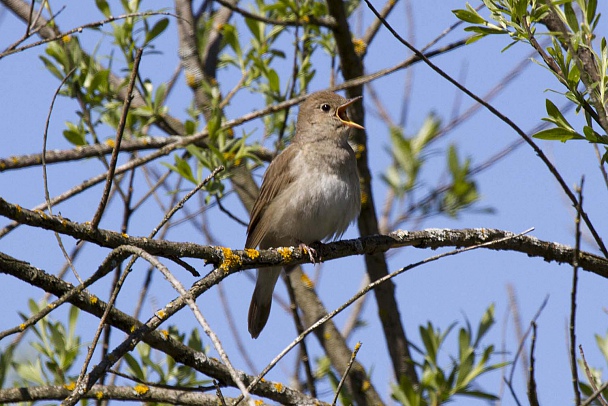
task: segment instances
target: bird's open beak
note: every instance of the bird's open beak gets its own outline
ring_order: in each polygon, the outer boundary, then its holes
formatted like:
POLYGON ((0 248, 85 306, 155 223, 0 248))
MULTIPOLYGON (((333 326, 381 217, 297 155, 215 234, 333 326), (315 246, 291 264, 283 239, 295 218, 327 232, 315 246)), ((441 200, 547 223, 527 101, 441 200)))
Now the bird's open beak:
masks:
POLYGON ((336 111, 336 115, 340 120, 341 122, 350 127, 359 129, 364 130, 364 127, 350 120, 348 116, 346 111, 349 106, 357 101, 363 97, 359 96, 349 100, 344 104, 338 107, 336 111))

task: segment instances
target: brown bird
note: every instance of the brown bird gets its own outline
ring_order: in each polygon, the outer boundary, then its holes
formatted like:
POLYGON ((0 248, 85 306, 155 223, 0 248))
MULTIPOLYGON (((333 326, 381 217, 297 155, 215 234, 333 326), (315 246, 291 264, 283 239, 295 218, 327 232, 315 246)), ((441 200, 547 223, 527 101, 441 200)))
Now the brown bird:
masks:
MULTIPOLYGON (((247 232, 246 248, 262 248, 305 245, 340 237, 360 212, 360 188, 355 155, 348 142, 350 128, 364 129, 361 125, 351 122, 345 109, 362 97, 348 100, 332 92, 322 91, 311 94, 300 106, 295 133, 291 144, 272 161, 264 175, 259 196, 254 204, 247 232)), ((257 270, 257 279, 248 314, 248 329, 253 339, 257 338, 267 322, 271 308, 273 291, 281 270, 280 266, 257 270)))

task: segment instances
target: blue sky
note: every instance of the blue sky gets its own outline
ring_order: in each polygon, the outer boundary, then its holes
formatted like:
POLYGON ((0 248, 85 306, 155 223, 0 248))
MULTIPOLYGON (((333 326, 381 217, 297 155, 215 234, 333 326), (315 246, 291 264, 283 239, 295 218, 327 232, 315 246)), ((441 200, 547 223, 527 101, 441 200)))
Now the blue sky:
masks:
MULTIPOLYGON (((417 326, 429 320, 443 329, 468 318, 474 326, 490 303, 496 303, 496 324, 486 341, 500 346, 504 339, 509 361, 516 347, 511 317, 504 323, 508 306, 506 284, 514 285, 525 327, 548 294, 550 300, 538 321, 537 374, 540 401, 544 404, 563 404, 572 399, 567 347, 567 336, 572 268, 513 253, 476 250, 415 269, 394 280, 401 316, 410 339, 420 344, 417 326)), ((468 212, 456 219, 435 216, 415 228, 495 228, 518 232, 535 226, 532 236, 573 246, 574 210, 550 173, 530 148, 524 145, 476 178, 482 198, 477 207, 495 208, 495 214, 468 212)), ((4 140, 0 153, 2 157, 40 152, 45 120, 58 81, 47 72, 38 58, 39 47, 0 60, 0 96, 2 101, 4 140)), ((475 166, 518 139, 513 130, 483 109, 432 147, 419 194, 446 176, 444 153, 449 143, 457 144, 460 157, 470 157, 475 166)), ((481 96, 500 82, 505 75, 531 51, 523 44, 500 53, 508 38, 489 38, 434 59, 435 63, 481 96)), ((605 211, 606 191, 592 146, 583 142, 538 142, 572 188, 585 175, 585 206, 600 235, 608 226, 605 211)), ((527 132, 545 115, 545 97, 563 105, 562 97, 548 89, 562 90, 548 71, 529 60, 525 69, 492 103, 527 132)), ((455 99, 461 99, 460 112, 473 102, 421 63, 413 68, 413 84, 405 133, 413 134, 431 111, 447 122, 453 114, 455 99)), ((584 271, 580 274, 577 336, 590 363, 599 369, 606 366, 595 344, 594 334, 606 335, 607 281, 584 271)), ((53 235, 22 227, 0 240, 0 250, 54 274, 64 261, 53 235)), ((386 401, 392 377, 372 295, 368 296, 364 316, 368 324, 356 332, 350 343, 363 342, 358 358, 367 368, 373 368, 372 379, 386 401)), ((317 289, 327 309, 334 309, 356 292, 364 272, 363 259, 356 257, 322 264, 317 289)), ((242 335, 259 370, 292 340, 295 333, 290 317, 275 303, 268 326, 257 341, 242 335)), ((422 47, 456 20, 449 10, 464 7, 464 2, 431 0, 412 5, 416 46, 422 47)), ((379 178, 389 159, 385 150, 389 141, 387 127, 380 121, 366 90, 366 124, 377 212, 381 207, 387 189, 379 178)), ((0 197, 30 208, 44 201, 41 167, 0 173, 0 197)), ((169 79, 178 62, 175 22, 172 18, 166 34, 155 44, 162 54, 144 56, 140 73, 158 83, 169 79)), ((27 298, 40 298, 42 293, 4 275, 0 287, 0 307, 4 309, 0 331, 20 323, 17 311, 26 312, 27 298)), ((100 163, 94 159, 48 167, 50 195, 54 196, 103 170, 100 163)), ((227 327, 215 288, 197 301, 212 327, 216 330, 236 367, 246 369, 227 327)), ((411 54, 382 28, 365 61, 368 74, 406 59, 411 54)), ((253 286, 251 279, 240 273, 222 282, 238 327, 245 331, 247 307, 253 286)), ((245 229, 214 209, 206 216, 212 233, 222 245, 241 249, 245 240, 245 229)), ((98 186, 53 210, 75 221, 88 221, 93 217, 102 188, 98 186)), ((398 120, 405 72, 401 71, 378 80, 373 84, 393 119, 398 120)), ((75 120, 76 103, 60 97, 52 114, 48 149, 65 149, 70 147, 61 134, 66 120, 75 120)), ((63 31, 102 18, 90 5, 67 3, 58 20, 63 31)), ((130 235, 147 235, 163 216, 152 200, 132 219, 130 235)), ((143 307, 147 316, 177 295, 161 277, 155 276, 154 288, 143 307)), ((229 119, 262 107, 263 97, 240 92, 227 109, 229 119)), ((0 48, 4 48, 20 36, 25 27, 5 10, 0 21, 0 48)), ((389 270, 394 270, 437 252, 408 248, 389 252, 389 270)), ((168 102, 171 114, 184 119, 191 95, 182 78, 168 102)), ((146 267, 139 263, 117 305, 127 311, 134 305, 130 299, 138 294, 146 267)), ((106 252, 88 245, 75 263, 82 275, 91 274, 106 252)), ((203 237, 195 225, 184 224, 170 231, 168 240, 203 242, 203 237)), ((120 224, 121 206, 116 202, 110 206, 100 227, 117 230, 120 224)), ((310 90, 327 88, 328 57, 319 56, 317 75, 310 90)), ((186 309, 169 322, 186 332, 197 326, 186 309)), ((401 34, 406 34, 404 6, 399 4, 389 20, 401 34)), ((288 357, 268 377, 286 382, 294 357, 288 357)), ((218 78, 223 92, 229 91, 239 79, 233 73, 221 71, 218 78)), ((83 342, 89 342, 96 320, 84 314, 81 321, 83 342)), ((92 51, 101 35, 86 31, 79 37, 86 50, 92 51)), ((500 373, 493 373, 482 381, 484 389, 496 393, 500 385, 500 373)), ((229 196, 224 204, 241 219, 248 218, 239 201, 229 196)), ((258 140, 264 129, 259 120, 242 126, 258 140)), ((171 268, 187 287, 195 280, 181 269, 171 268)), ((92 290, 102 298, 107 298, 108 280, 92 290)), ((464 36, 460 27, 441 42, 446 44, 464 36)), ((518 395, 526 398, 520 371, 516 371, 518 395)), ((165 6, 165 2, 147 1, 142 8, 153 9, 165 6)), ((146 192, 142 177, 137 178, 137 196, 146 192)), ((595 245, 586 237, 583 249, 596 252, 595 245)), ((454 351, 457 335, 453 334, 446 349, 454 351)), ((344 238, 357 238, 356 227, 351 227, 344 238)), ((186 208, 196 212, 199 202, 194 198, 186 208)), ((342 327, 349 312, 337 317, 336 324, 342 327)), ((362 25, 370 24, 370 13, 365 9, 362 25)), ((515 404, 510 396, 505 394, 503 405, 515 404)), ((63 242, 70 248, 76 242, 66 236, 63 242)), ((582 119, 569 112, 568 117, 576 124, 582 119)), ((281 83, 285 84, 290 72, 281 72, 281 83)), ((109 128, 100 137, 114 138, 109 128)), ((201 262, 188 261, 205 272, 201 262)), ((284 286, 278 287, 279 295, 286 297, 284 286)), ((471 404, 466 398, 456 404, 471 404)), ((258 182, 264 171, 257 170, 258 182)), ((312 265, 304 268, 313 274, 312 265)), ((0 218, 0 227, 8 222, 0 218)))

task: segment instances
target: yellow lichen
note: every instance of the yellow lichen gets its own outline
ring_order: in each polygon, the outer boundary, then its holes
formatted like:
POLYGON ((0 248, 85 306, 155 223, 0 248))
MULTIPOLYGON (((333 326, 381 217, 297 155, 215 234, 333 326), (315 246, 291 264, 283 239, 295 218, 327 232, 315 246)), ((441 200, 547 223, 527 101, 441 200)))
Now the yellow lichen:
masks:
POLYGON ((24 331, 26 329, 26 325, 23 323, 19 325, 19 329, 20 331, 24 331))
POLYGON ((361 206, 364 207, 367 205, 369 201, 369 197, 367 193, 362 191, 361 194, 361 206))
POLYGON ((71 391, 73 391, 75 388, 75 382, 72 382, 68 384, 64 384, 63 387, 68 390, 71 391))
POLYGON ((159 317, 160 319, 164 319, 168 316, 167 315, 166 311, 162 310, 160 310, 156 312, 157 317, 159 317))
POLYGON ((355 148, 355 153, 356 159, 360 159, 362 155, 365 150, 365 146, 361 144, 357 144, 355 148))
POLYGON ((222 247, 223 259, 224 257, 222 264, 220 265, 220 269, 227 272, 241 265, 242 262, 240 257, 232 252, 231 248, 222 247))
POLYGON ((194 75, 191 73, 186 73, 185 76, 186 82, 189 87, 193 88, 195 87, 197 83, 195 75, 194 75))
POLYGON ((278 249, 277 247, 277 252, 280 254, 284 261, 287 261, 291 259, 292 258, 293 250, 291 247, 279 247, 278 249))
POLYGON ((129 238, 129 235, 127 233, 123 233, 121 234, 123 238, 129 238))
POLYGON ((147 393, 149 391, 149 387, 145 385, 141 384, 139 384, 134 387, 135 392, 139 395, 143 395, 147 393))
POLYGON ((98 302, 98 298, 96 296, 92 295, 91 294, 89 301, 90 299, 90 304, 96 304, 98 302))
POLYGON ((367 45, 362 39, 356 38, 352 40, 352 42, 354 46, 355 53, 359 56, 363 55, 366 51, 367 45))
POLYGON ((69 43, 71 40, 72 39, 70 35, 66 35, 61 38, 62 42, 67 43, 69 43))
POLYGON ((165 329, 159 330, 161 331, 159 332, 163 335, 164 339, 168 339, 169 337, 169 331, 165 329))
POLYGON ((259 400, 255 400, 254 404, 257 406, 260 406, 264 404, 264 402, 262 400, 258 399, 259 400))
POLYGON ((259 251, 255 249, 247 248, 243 251, 245 251, 245 253, 249 258, 254 259, 258 258, 260 255, 259 251))
POLYGON ((280 393, 282 392, 284 388, 282 384, 279 382, 278 382, 274 384, 275 390, 280 393))
POLYGON ((331 335, 330 332, 326 331, 323 336, 326 341, 331 339, 331 335))
POLYGON ((102 391, 98 391, 95 393, 95 397, 99 400, 103 398, 103 393, 102 391))
POLYGON ((116 147, 115 146, 115 140, 113 139, 107 139, 105 142, 105 144, 112 148, 116 147))
POLYGON ((304 273, 302 273, 301 280, 305 287, 309 289, 312 289, 314 286, 314 282, 304 273))
POLYGON ((369 380, 364 380, 361 388, 363 392, 367 391, 371 386, 371 384, 369 380))

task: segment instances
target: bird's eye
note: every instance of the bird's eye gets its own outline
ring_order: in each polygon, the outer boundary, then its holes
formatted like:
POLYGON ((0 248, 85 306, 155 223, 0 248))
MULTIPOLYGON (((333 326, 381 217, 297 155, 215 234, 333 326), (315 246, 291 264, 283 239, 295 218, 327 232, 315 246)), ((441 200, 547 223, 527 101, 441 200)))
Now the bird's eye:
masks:
POLYGON ((329 104, 323 104, 322 103, 321 108, 324 112, 329 112, 331 108, 329 104))

